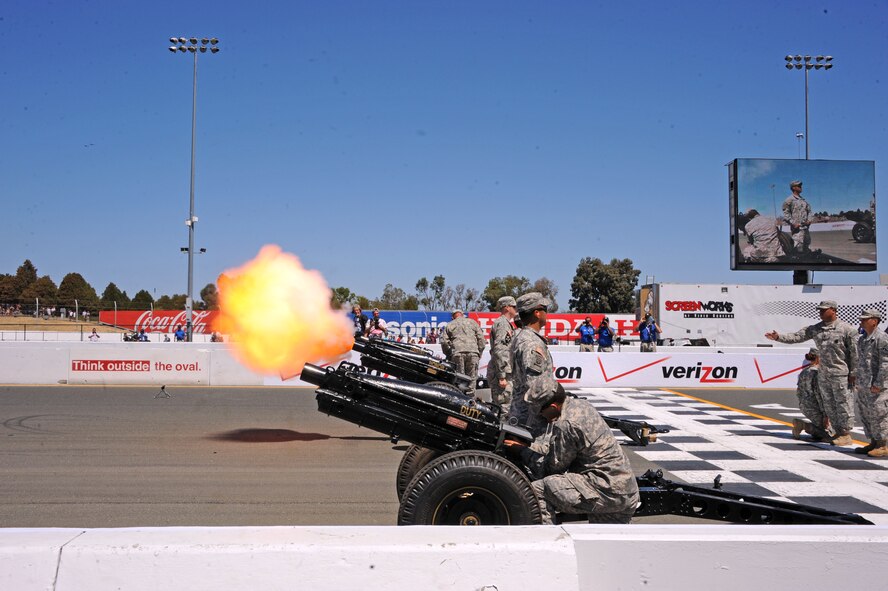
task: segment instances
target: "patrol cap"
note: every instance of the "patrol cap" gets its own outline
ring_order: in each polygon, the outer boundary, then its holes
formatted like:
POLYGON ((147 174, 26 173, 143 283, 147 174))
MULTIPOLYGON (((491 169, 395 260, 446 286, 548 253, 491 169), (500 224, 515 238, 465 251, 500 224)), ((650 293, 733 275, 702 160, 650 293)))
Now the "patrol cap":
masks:
POLYGON ((801 186, 803 185, 802 181, 798 180, 792 180, 790 184, 790 188, 797 186, 801 186))
POLYGON ((463 311, 459 309, 454 309, 452 312, 452 317, 454 317, 458 314, 463 314, 463 311))
POLYGON ((816 347, 811 347, 809 350, 808 354, 811 355, 820 357, 819 349, 816 347))
POLYGON ((831 300, 824 300, 819 303, 817 307, 818 310, 823 309, 827 309, 831 308, 837 310, 838 306, 836 302, 831 300))
POLYGON ((501 310, 504 306, 517 306, 515 298, 511 296, 503 296, 497 300, 496 307, 497 310, 501 310))
POLYGON ((881 320, 882 318, 882 313, 875 309, 867 309, 859 316, 859 320, 864 320, 874 318, 881 320))
POLYGON ((517 298, 517 304, 518 312, 522 314, 539 308, 548 308, 551 304, 550 300, 538 292, 529 292, 517 298))

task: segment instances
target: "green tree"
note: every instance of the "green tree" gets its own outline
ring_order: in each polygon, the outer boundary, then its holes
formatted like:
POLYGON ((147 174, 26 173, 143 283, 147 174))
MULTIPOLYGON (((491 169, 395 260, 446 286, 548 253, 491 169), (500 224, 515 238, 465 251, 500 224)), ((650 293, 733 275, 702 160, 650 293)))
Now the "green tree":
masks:
POLYGON ((373 306, 372 302, 366 296, 359 295, 353 300, 353 304, 360 306, 362 310, 370 310, 373 306))
POLYGON ((38 279, 37 273, 37 269, 29 259, 26 259, 18 268, 15 276, 18 289, 18 296, 21 297, 21 293, 28 287, 38 279))
POLYGON ((403 289, 396 287, 391 284, 386 284, 381 297, 373 302, 373 306, 382 309, 392 310, 411 309, 417 309, 418 305, 417 297, 409 296, 409 301, 406 293, 403 289), (405 305, 412 305, 414 308, 406 308, 405 305))
POLYGON ((446 281, 444 275, 436 275, 429 286, 431 293, 431 300, 430 304, 431 308, 439 310, 447 310, 450 306, 445 293, 446 291, 446 281))
POLYGON ((134 309, 143 310, 150 309, 152 304, 154 303, 154 299, 147 290, 139 290, 131 300, 131 304, 134 309))
POLYGON ((430 290, 430 285, 428 279, 425 277, 421 277, 417 282, 415 286, 417 297, 419 304, 423 309, 427 310, 431 309, 432 302, 432 298, 430 290))
POLYGON ((100 299, 101 306, 105 309, 114 309, 116 303, 117 309, 124 309, 130 306, 130 299, 125 291, 121 291, 114 282, 110 282, 104 290, 100 299))
POLYGON ((331 304, 331 308, 338 309, 342 308, 348 304, 353 302, 356 296, 349 288, 342 286, 344 287, 337 287, 332 289, 331 304))
POLYGON ((571 311, 583 313, 597 312, 612 313, 631 313, 634 309, 634 293, 640 273, 635 267, 631 259, 613 259, 607 265, 597 258, 584 257, 580 262, 571 285, 571 297, 569 304, 571 311))
POLYGON ((201 301, 202 301, 201 310, 218 310, 218 292, 215 284, 211 283, 205 286, 200 292, 201 301))
POLYGON ((508 275, 504 277, 495 277, 490 280, 481 295, 481 299, 487 304, 488 310, 495 311, 496 302, 502 297, 507 296, 518 297, 524 293, 531 291, 531 282, 525 277, 520 277, 512 275, 508 275))
POLYGON ((58 289, 58 303, 65 306, 74 306, 76 300, 80 308, 87 309, 97 309, 99 306, 99 298, 94 288, 78 273, 69 273, 62 279, 58 289))
POLYGON ((187 297, 185 294, 175 294, 171 296, 163 295, 153 302, 155 310, 184 310, 187 297))
POLYGON ((48 275, 40 278, 32 282, 29 286, 25 288, 21 294, 21 299, 32 300, 38 297, 41 303, 41 307, 45 304, 50 305, 56 303, 58 295, 58 288, 52 279, 48 275))
POLYGON ((0 303, 5 304, 12 304, 17 303, 20 291, 18 289, 18 283, 16 278, 14 275, 4 274, 0 276, 0 303))
POLYGON ((535 281, 531 287, 531 291, 539 292, 546 297, 552 302, 547 311, 551 313, 557 312, 559 307, 556 298, 559 290, 555 283, 551 280, 545 277, 542 277, 535 281))

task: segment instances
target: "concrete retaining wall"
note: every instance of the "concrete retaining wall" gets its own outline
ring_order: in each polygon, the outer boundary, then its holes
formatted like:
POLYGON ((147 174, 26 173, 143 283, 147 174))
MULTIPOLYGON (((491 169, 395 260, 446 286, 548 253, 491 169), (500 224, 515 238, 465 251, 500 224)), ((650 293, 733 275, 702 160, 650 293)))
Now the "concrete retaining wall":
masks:
POLYGON ((818 589, 857 587, 876 590, 885 587, 882 566, 888 558, 888 528, 875 526, 716 526, 639 525, 593 525, 469 528, 443 527, 289 527, 0 530, 0 588, 21 591, 75 591, 238 590, 289 591, 293 589, 331 590, 456 589, 497 591, 539 589, 611 591, 615 589, 744 591, 782 587, 818 589))
MULTIPOLYGON (((302 386, 309 385, 297 379, 283 381, 280 377, 259 375, 242 366, 224 343, 180 343, 0 342, 0 384, 161 384, 231 386, 269 385, 302 386)), ((655 354, 627 350, 611 353, 578 353, 576 347, 552 347, 557 377, 566 387, 693 387, 795 388, 798 373, 804 364, 803 355, 807 348, 733 348, 661 347, 655 354)), ((486 351, 481 360, 481 375, 485 375, 489 355, 486 351)), ((352 353, 348 358, 358 364, 359 357, 352 353)))

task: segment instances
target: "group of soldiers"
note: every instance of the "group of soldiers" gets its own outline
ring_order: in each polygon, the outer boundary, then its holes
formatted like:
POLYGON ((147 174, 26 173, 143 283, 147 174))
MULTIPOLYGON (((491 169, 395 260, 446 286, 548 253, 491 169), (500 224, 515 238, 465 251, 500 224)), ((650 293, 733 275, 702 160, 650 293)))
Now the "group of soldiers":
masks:
MULTIPOLYGON (((788 254, 779 240, 780 231, 777 220, 763 215, 755 209, 750 209, 745 214, 746 222, 743 227, 749 243, 741 249, 744 259, 748 262, 756 262, 769 263, 778 262, 779 258, 788 254)), ((791 193, 782 204, 783 222, 789 225, 793 251, 798 254, 810 253, 810 241, 811 210, 810 205, 801 194, 803 185, 802 181, 796 179, 790 183, 791 193)))
POLYGON ((888 457, 888 389, 888 334, 878 329, 883 315, 879 310, 867 309, 859 316, 860 328, 856 329, 837 317, 838 304, 834 301, 823 301, 817 306, 822 321, 793 333, 783 334, 772 331, 765 334, 768 339, 784 343, 796 343, 812 340, 817 344, 805 356, 810 363, 799 375, 797 391, 800 409, 808 420, 793 419, 793 437, 799 439, 804 431, 817 441, 827 441, 834 445, 847 446, 854 444, 850 432, 854 425, 855 407, 863 425, 866 437, 870 440, 867 445, 855 448, 854 452, 872 457, 888 457))
MULTIPOLYGON (((537 291, 517 297, 506 296, 499 299, 495 307, 501 313, 492 326, 490 335, 491 357, 487 373, 493 402, 502 406, 510 421, 527 426, 536 438, 529 448, 514 441, 506 441, 507 449, 533 470, 537 477, 532 484, 539 500, 543 522, 551 524, 556 513, 588 514, 591 521, 628 524, 640 500, 637 483, 627 458, 606 423, 588 401, 568 396, 555 378, 553 361, 543 332, 551 302, 537 291)), ((485 344, 479 325, 464 316, 461 311, 453 311, 453 321, 442 331, 441 342, 443 351, 455 364, 458 371, 474 376, 485 344)))

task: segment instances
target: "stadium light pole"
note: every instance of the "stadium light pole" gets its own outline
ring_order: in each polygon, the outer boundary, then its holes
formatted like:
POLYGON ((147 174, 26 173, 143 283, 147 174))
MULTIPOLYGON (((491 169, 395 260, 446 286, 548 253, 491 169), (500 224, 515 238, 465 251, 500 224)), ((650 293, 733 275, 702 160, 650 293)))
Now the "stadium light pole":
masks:
POLYGON ((819 70, 821 69, 828 70, 833 67, 832 61, 834 57, 819 55, 813 58, 809 55, 787 55, 785 58, 786 63, 785 67, 789 70, 799 70, 804 69, 805 75, 805 129, 804 136, 806 147, 806 153, 805 160, 809 159, 809 131, 808 114, 809 110, 808 105, 808 72, 812 69, 819 70))
POLYGON ((190 198, 189 216, 185 223, 189 227, 188 266, 188 273, 186 303, 186 340, 191 343, 193 335, 193 275, 194 253, 194 227, 198 219, 194 214, 195 148, 196 113, 197 71, 197 57, 199 53, 209 52, 215 54, 219 51, 217 38, 203 38, 199 40, 194 37, 189 38, 179 37, 170 37, 169 52, 184 54, 188 52, 193 53, 193 89, 192 112, 191 147, 190 198))

